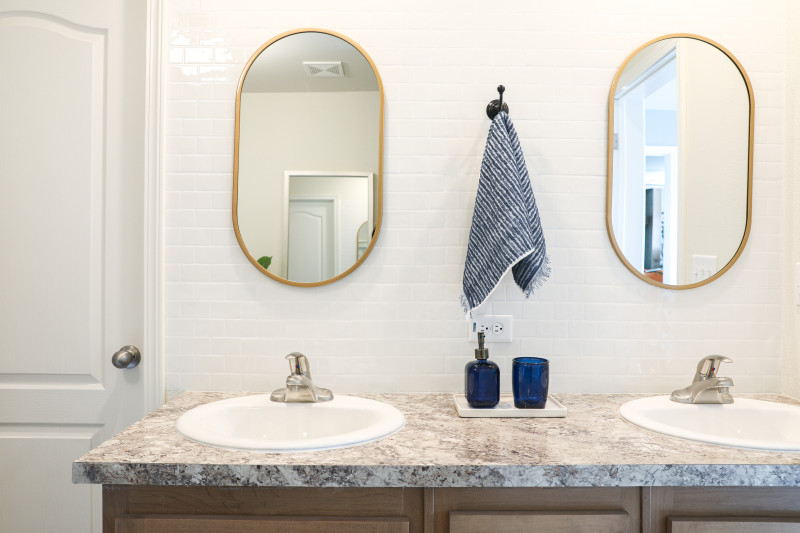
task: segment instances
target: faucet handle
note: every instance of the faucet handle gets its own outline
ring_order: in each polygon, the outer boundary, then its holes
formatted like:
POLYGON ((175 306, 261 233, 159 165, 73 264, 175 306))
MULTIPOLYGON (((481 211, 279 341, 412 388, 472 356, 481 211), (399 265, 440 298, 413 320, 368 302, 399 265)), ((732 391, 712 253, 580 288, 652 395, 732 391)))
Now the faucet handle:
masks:
POLYGON ((302 375, 311 379, 310 366, 307 358, 304 354, 297 352, 293 352, 284 357, 289 361, 290 371, 291 375, 302 375))
POLYGON ((723 363, 732 363, 733 361, 727 357, 719 355, 709 355, 700 360, 697 366, 697 374, 694 380, 703 380, 716 377, 720 366, 723 363))

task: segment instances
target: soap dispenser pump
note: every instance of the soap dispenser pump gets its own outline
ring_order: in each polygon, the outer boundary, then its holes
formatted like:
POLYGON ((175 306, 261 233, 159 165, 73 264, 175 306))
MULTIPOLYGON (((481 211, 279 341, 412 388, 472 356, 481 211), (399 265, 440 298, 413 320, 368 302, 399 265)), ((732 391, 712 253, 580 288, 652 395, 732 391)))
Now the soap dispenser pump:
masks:
POLYGON ((475 360, 468 363, 465 368, 465 394, 469 406, 475 408, 489 408, 494 407, 499 403, 500 389, 500 373, 498 365, 488 359, 489 351, 484 346, 485 334, 481 331, 478 335, 479 348, 475 350, 475 360))

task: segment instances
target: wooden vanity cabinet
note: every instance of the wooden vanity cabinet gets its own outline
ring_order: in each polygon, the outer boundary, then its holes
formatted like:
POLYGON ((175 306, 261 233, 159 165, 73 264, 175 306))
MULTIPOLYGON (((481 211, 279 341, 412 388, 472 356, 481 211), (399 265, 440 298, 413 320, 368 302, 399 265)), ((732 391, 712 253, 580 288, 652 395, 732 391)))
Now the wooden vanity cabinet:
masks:
POLYGON ((800 488, 792 487, 651 487, 643 491, 644 531, 648 533, 800 533, 800 488))
POLYGON ((429 533, 496 533, 530 531, 541 533, 800 533, 800 488, 634 487, 538 488, 278 488, 260 487, 181 487, 106 485, 103 489, 103 533, 429 533))
POLYGON ((409 533, 409 521, 401 519, 373 518, 271 517, 178 516, 169 517, 151 516, 126 516, 117 520, 116 529, 119 533, 409 533))
POLYGON ((106 485, 103 489, 103 533, 284 533, 363 533, 504 532, 535 531, 543 533, 612 533, 641 531, 640 488, 455 488, 451 489, 393 488, 285 488, 250 487, 181 487, 106 485))
POLYGON ((280 488, 258 487, 181 487, 105 485, 103 489, 103 533, 406 533, 423 532, 423 488, 280 488))
POLYGON ((434 489, 433 500, 433 523, 432 532, 469 533, 487 532, 498 533, 515 533, 531 531, 546 533, 624 533, 641 531, 640 502, 640 489, 635 487, 620 488, 616 487, 590 488, 460 488, 434 489))

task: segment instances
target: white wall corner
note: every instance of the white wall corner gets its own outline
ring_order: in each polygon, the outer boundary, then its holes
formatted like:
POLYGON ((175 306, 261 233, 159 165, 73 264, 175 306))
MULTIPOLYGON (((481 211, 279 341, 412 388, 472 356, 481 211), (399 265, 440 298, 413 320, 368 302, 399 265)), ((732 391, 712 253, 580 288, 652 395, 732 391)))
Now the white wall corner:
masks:
POLYGON ((784 297, 784 321, 782 374, 782 393, 800 399, 800 310, 800 306, 796 306, 794 295, 796 281, 795 264, 800 261, 800 195, 798 186, 800 178, 800 65, 796 62, 800 54, 800 35, 790 29, 800 22, 800 5, 794 2, 786 2, 787 13, 785 25, 786 37, 786 114, 785 155, 786 159, 784 195, 784 242, 785 256, 784 281, 786 289, 784 297))

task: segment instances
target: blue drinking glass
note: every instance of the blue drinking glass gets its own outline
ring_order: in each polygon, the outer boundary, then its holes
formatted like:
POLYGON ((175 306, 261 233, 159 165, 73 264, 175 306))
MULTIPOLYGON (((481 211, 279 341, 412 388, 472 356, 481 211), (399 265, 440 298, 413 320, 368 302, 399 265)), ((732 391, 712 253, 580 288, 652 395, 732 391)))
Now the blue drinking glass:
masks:
POLYGON ((515 407, 523 409, 541 409, 545 407, 547 399, 549 382, 549 361, 543 358, 535 357, 519 357, 513 359, 512 370, 512 383, 515 407))

